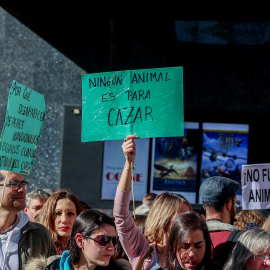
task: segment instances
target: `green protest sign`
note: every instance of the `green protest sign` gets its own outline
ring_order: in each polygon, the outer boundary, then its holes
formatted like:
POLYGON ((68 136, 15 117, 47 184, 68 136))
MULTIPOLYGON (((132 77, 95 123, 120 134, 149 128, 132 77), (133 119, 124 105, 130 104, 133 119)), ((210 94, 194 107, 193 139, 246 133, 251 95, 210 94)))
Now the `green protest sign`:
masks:
POLYGON ((44 96, 15 81, 14 80, 9 93, 6 116, 0 140, 0 169, 25 174, 29 174, 32 168, 36 154, 37 146, 39 142, 45 117, 45 103, 44 96))
POLYGON ((141 138, 183 136, 184 130, 183 85, 183 67, 171 67, 169 68, 130 70, 82 75, 82 142, 105 140, 113 140, 122 139, 131 134, 135 134, 141 138))

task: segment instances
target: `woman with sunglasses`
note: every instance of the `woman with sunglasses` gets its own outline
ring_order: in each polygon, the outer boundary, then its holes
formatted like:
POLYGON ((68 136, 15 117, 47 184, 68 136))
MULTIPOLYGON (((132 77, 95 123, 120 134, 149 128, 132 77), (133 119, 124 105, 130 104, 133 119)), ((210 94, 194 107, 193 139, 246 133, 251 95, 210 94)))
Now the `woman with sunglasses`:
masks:
POLYGON ((233 249, 231 254, 228 260, 223 269, 226 270, 270 270, 270 232, 263 229, 259 227, 254 227, 248 230, 247 230, 240 236, 238 241, 233 249))
POLYGON ((136 148, 135 141, 138 137, 134 135, 127 136, 122 145, 123 152, 126 160, 120 180, 118 185, 114 202, 114 208, 113 212, 118 233, 119 239, 128 258, 132 265, 133 269, 159 269, 162 264, 165 260, 165 255, 164 250, 168 244, 168 237, 172 222, 179 214, 187 211, 191 211, 192 208, 190 204, 182 195, 178 194, 165 192, 158 195, 155 200, 146 219, 144 233, 141 232, 136 226, 129 210, 131 183, 132 176, 131 172, 134 164, 136 153, 136 148))
MULTIPOLYGON (((61 256, 48 258, 47 262, 52 261, 44 268, 47 270, 68 270, 105 269, 132 269, 131 266, 126 260, 126 264, 130 266, 130 268, 122 267, 122 264, 117 261, 112 260, 112 256, 117 242, 116 230, 114 222, 111 218, 104 213, 96 210, 86 210, 79 214, 74 223, 70 237, 67 246, 68 250, 64 251, 61 256)), ((31 261, 24 270, 36 269, 34 270, 43 269, 38 264, 31 261)))

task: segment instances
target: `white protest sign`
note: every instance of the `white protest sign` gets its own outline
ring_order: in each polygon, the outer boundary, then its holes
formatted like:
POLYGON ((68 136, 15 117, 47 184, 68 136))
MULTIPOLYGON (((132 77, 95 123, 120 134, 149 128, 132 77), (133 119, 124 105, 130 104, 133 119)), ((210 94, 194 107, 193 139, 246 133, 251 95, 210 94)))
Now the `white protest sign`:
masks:
MULTIPOLYGON (((121 146, 124 140, 109 140, 104 142, 104 153, 103 166, 102 189, 102 195, 101 199, 110 200, 114 200, 117 187, 122 173, 123 167, 125 163, 125 158, 121 146)), ((149 148, 150 138, 141 138, 136 141, 136 149, 137 153, 141 153, 139 159, 138 157, 135 161, 133 173, 134 181, 134 197, 135 201, 142 201, 143 197, 147 192, 148 168, 149 148)), ((130 197, 132 200, 132 193, 130 197)))
POLYGON ((255 165, 243 165, 242 168, 241 178, 242 192, 242 210, 257 209, 270 209, 270 164, 257 164, 255 165))

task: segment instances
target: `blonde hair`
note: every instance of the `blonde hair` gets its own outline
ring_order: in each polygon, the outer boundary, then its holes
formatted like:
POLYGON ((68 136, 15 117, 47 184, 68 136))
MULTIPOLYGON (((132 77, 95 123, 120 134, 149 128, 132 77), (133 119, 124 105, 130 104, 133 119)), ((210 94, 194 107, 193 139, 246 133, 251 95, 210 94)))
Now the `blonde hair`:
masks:
POLYGON ((251 222, 257 222, 258 226, 261 227, 263 226, 265 219, 263 215, 260 211, 256 210, 243 210, 239 212, 235 217, 237 220, 233 225, 240 230, 242 230, 246 229, 246 223, 251 222))
POLYGON ((80 201, 76 195, 65 189, 61 189, 52 194, 45 203, 40 212, 37 219, 37 222, 43 225, 48 229, 52 236, 54 242, 58 242, 58 235, 56 231, 55 230, 54 219, 55 221, 55 216, 54 214, 57 203, 60 199, 68 199, 72 201, 75 204, 76 208, 77 215, 78 215, 84 210, 82 205, 80 201))
POLYGON ((145 234, 150 242, 162 243, 163 237, 168 225, 170 224, 172 218, 177 212, 177 210, 182 203, 187 204, 192 211, 192 205, 187 201, 185 197, 179 194, 165 192, 158 195, 155 200, 151 208, 146 221, 145 226, 145 234))

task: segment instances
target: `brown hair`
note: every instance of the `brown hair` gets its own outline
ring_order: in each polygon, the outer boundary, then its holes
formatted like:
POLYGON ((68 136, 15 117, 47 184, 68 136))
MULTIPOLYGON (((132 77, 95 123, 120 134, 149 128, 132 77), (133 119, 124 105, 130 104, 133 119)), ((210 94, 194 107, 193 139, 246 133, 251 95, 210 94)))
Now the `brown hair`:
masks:
POLYGON ((147 217, 147 215, 136 215, 135 218, 134 222, 136 227, 138 228, 140 232, 144 234, 145 224, 147 217))
MULTIPOLYGON (((193 232, 197 230, 201 230, 205 241, 205 253, 202 262, 200 266, 203 266, 211 261, 211 245, 212 245, 209 232, 206 223, 200 215, 192 211, 186 212, 177 216, 172 224, 171 229, 169 235, 168 244, 165 250, 165 261, 163 267, 169 270, 178 269, 180 263, 177 258, 177 252, 181 249, 183 245, 188 239, 193 232)), ((199 267, 200 270, 204 268, 199 267)))
POLYGON ((58 201, 62 199, 68 199, 72 201, 75 204, 76 208, 76 214, 79 215, 84 209, 80 201, 76 195, 65 189, 61 189, 52 194, 48 199, 44 205, 41 211, 38 216, 37 222, 43 225, 48 229, 52 236, 54 242, 58 242, 58 235, 55 230, 54 220, 55 220, 54 212, 58 201))

